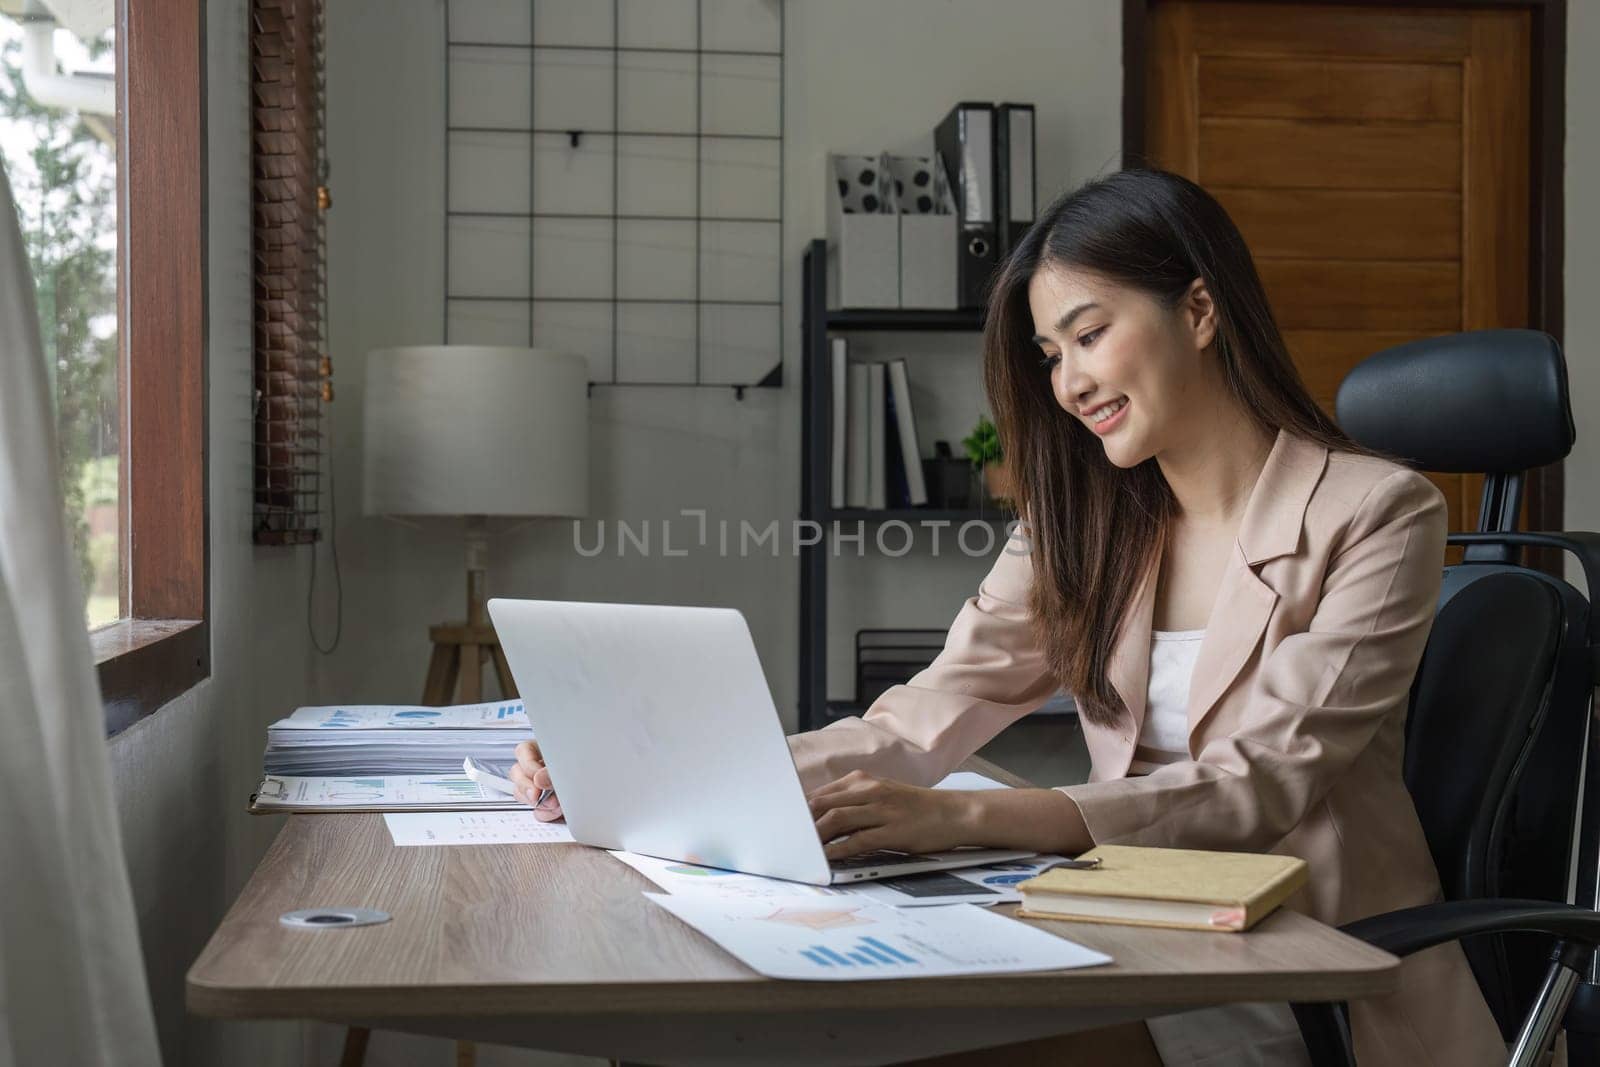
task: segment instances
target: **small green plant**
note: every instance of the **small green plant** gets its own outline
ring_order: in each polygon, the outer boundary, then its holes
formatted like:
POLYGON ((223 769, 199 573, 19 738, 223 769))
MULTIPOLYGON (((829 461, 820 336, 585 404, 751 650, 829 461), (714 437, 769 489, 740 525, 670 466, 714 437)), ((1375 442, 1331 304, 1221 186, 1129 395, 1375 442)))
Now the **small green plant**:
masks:
POLYGON ((997 428, 986 415, 981 415, 972 433, 962 440, 963 448, 973 467, 980 470, 989 463, 998 462, 1002 459, 1000 439, 997 428))

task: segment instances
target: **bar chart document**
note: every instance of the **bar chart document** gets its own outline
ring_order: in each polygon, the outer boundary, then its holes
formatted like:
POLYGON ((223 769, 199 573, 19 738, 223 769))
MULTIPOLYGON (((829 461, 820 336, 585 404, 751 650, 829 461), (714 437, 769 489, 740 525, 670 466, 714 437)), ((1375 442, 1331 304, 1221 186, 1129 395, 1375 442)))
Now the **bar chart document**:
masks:
POLYGON ((713 900, 700 897, 645 894, 648 898, 702 933, 755 971, 768 977, 801 980, 863 980, 1071 969, 1109 963, 1110 957, 1045 931, 968 904, 904 909, 853 899, 798 896, 788 900, 713 900))
POLYGON ((395 846, 434 846, 573 843, 573 837, 565 822, 541 822, 530 809, 516 811, 462 811, 387 813, 384 817, 395 846))
POLYGON ((378 811, 481 809, 526 809, 524 804, 507 794, 489 791, 463 774, 448 775, 390 775, 318 777, 266 775, 251 802, 251 812, 378 811))

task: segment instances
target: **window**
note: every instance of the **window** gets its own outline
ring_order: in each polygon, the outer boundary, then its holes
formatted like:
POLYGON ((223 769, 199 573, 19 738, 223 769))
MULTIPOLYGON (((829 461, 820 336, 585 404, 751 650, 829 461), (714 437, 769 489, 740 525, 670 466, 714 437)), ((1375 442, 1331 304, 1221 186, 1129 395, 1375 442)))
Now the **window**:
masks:
POLYGON ((0 15, 0 153, 10 177, 35 279, 43 343, 53 379, 68 526, 82 573, 108 723, 113 733, 193 685, 209 671, 204 456, 204 175, 202 155, 202 26, 199 0, 117 0, 112 27, 94 24, 101 5, 60 5, 66 23, 57 25, 47 0, 19 16, 0 15))
POLYGON ((34 280, 43 350, 53 391, 66 515, 86 599, 85 614, 91 629, 124 616, 120 566, 117 286, 116 141, 113 27, 85 39, 45 18, 22 22, 3 17, 0 21, 0 156, 4 159, 34 280), (62 74, 38 76, 59 64, 62 74))

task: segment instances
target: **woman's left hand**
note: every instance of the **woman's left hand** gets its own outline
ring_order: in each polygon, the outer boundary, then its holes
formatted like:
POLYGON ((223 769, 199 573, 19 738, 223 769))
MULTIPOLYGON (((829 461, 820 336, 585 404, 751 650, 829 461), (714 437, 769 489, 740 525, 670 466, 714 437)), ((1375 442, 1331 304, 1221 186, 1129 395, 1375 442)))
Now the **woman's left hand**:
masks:
POLYGON ((933 852, 968 844, 972 793, 916 787, 855 771, 809 794, 808 802, 828 859, 840 859, 876 849, 891 849, 912 852, 933 852))

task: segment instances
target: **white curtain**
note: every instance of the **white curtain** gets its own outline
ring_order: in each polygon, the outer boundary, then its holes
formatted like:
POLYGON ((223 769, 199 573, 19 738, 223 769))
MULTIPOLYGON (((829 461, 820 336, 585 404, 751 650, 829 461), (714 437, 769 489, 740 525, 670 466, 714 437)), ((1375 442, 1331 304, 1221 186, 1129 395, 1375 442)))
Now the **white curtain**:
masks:
POLYGON ((113 798, 101 703, 63 514, 51 400, 48 394, 31 278, 8 180, 0 169, 0 1067, 157 1067, 159 1055, 113 798))

